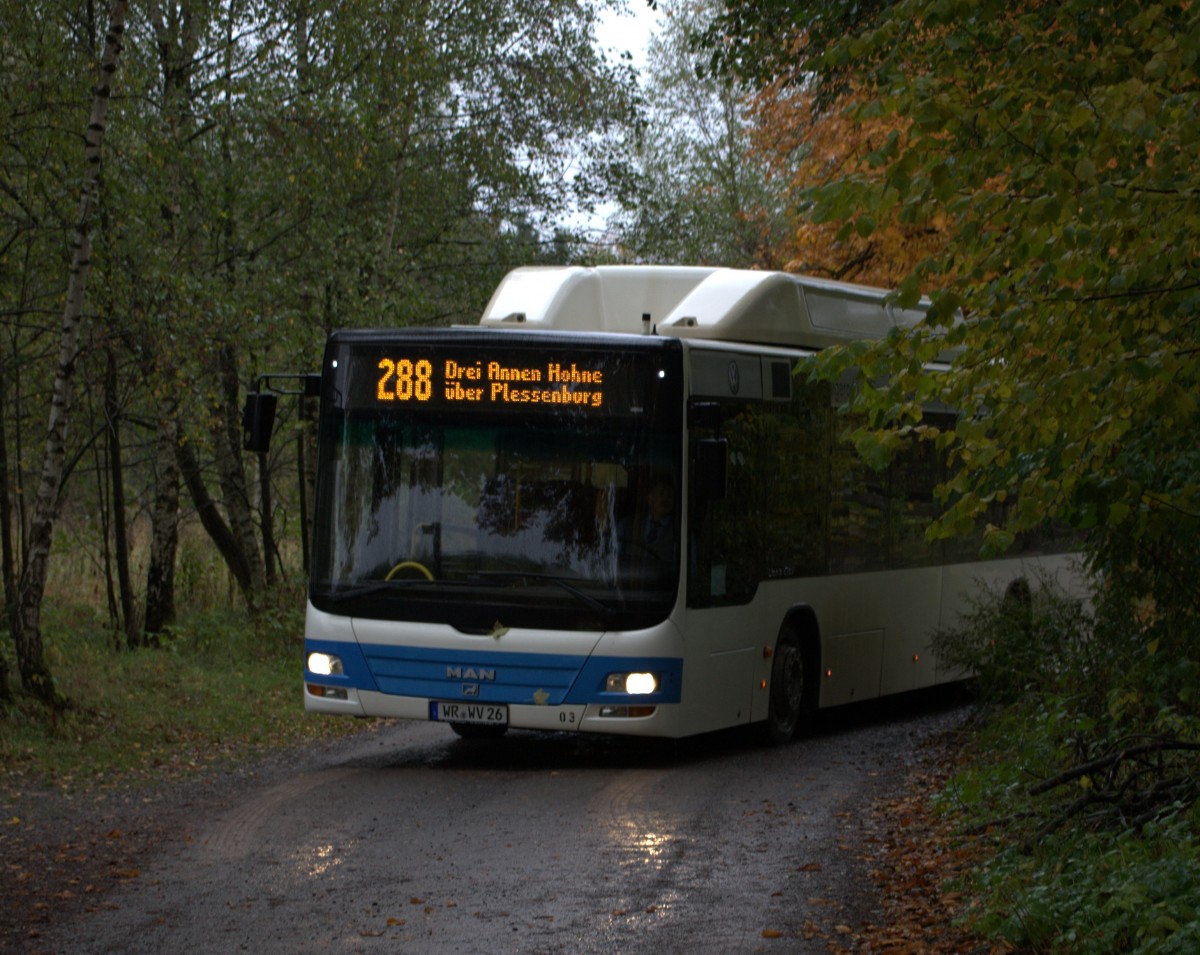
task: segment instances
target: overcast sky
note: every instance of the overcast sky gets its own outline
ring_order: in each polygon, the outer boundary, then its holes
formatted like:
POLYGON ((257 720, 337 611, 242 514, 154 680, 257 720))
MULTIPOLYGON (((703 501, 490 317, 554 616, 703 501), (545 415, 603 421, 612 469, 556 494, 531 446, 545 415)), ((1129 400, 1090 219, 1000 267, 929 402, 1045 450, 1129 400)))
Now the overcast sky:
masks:
POLYGON ((603 17, 597 32, 597 37, 601 47, 618 55, 626 50, 632 54, 634 65, 644 67, 646 47, 661 15, 659 11, 651 10, 645 0, 628 0, 628 12, 623 15, 608 11, 603 17))

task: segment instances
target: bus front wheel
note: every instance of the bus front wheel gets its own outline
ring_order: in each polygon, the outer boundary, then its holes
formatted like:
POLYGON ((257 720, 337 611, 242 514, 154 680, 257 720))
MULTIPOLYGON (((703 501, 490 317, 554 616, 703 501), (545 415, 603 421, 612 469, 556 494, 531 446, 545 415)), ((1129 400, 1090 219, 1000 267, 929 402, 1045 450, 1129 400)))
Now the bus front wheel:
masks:
POLYGON ((799 636, 792 630, 781 633, 774 650, 770 683, 768 713, 764 728, 767 741, 774 745, 782 745, 792 740, 803 723, 810 715, 813 703, 807 671, 808 665, 799 636))

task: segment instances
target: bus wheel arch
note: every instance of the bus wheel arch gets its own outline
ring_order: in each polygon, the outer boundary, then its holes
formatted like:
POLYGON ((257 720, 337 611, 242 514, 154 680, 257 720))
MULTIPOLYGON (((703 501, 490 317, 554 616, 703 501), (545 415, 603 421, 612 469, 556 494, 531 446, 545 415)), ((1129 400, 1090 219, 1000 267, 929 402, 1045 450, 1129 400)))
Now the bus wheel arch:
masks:
POLYGON ((819 689, 820 641, 815 615, 809 606, 792 608, 782 623, 773 650, 769 692, 768 713, 763 729, 767 742, 781 746, 808 729, 817 709, 819 689))

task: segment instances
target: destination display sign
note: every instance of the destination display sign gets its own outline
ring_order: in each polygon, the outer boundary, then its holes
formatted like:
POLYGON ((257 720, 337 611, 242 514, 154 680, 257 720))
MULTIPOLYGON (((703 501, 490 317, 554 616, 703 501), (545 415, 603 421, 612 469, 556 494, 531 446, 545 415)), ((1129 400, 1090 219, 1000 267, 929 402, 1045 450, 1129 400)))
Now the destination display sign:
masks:
POLYGON ((641 408, 643 395, 658 377, 645 357, 625 352, 574 352, 569 355, 556 355, 533 349, 478 351, 393 348, 353 349, 347 374, 351 403, 357 407, 372 406, 381 410, 471 408, 498 411, 550 411, 572 409, 589 413, 622 413, 641 408))

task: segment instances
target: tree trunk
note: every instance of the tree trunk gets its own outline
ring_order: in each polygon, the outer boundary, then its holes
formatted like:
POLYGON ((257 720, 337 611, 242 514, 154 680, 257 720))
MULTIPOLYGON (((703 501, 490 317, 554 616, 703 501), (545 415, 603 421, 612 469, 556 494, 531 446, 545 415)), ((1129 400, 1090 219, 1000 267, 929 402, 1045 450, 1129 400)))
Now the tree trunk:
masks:
POLYGON ((229 520, 229 528, 236 541, 250 579, 250 589, 243 588, 251 609, 256 608, 266 583, 264 562, 259 550, 259 543, 241 449, 241 430, 240 385, 235 349, 227 342, 218 348, 219 378, 221 385, 220 427, 213 434, 215 460, 225 510, 229 520))
POLYGON ((119 405, 116 355, 111 346, 106 349, 105 414, 109 448, 109 465, 112 493, 113 537, 117 572, 120 612, 127 646, 132 649, 142 644, 141 633, 131 579, 127 519, 124 488, 124 476, 120 430, 121 411, 119 405))
POLYGON ((302 396, 298 400, 298 417, 300 425, 298 429, 296 454, 298 478, 302 553, 302 568, 306 577, 310 570, 310 551, 312 520, 311 514, 315 483, 315 453, 311 453, 308 448, 315 435, 315 423, 314 403, 302 396))
POLYGON ((253 607, 256 597, 252 574, 249 566, 235 536, 221 515, 216 502, 211 497, 204 482, 199 463, 191 444, 181 437, 176 446, 177 458, 182 476, 202 524, 221 554, 247 602, 253 607))
POLYGON ((129 0, 114 0, 100 64, 100 76, 94 92, 91 114, 85 134, 85 158, 79 210, 72 242, 71 264, 60 332, 60 351, 49 416, 46 444, 28 543, 28 556, 19 584, 14 635, 22 684, 30 692, 47 703, 61 703, 44 657, 40 625, 40 612, 45 590, 54 523, 60 501, 66 451, 66 435, 69 422, 86 284, 90 264, 91 232, 95 212, 100 168, 100 154, 105 132, 108 105, 123 39, 129 0))
MULTIPOLYGON (((3 585, 4 619, 11 633, 15 633, 16 583, 15 561, 12 534, 12 515, 8 476, 8 441, 4 424, 6 414, 7 378, 4 352, 0 349, 0 579, 3 585)), ((0 702, 12 699, 8 684, 9 665, 8 659, 0 647, 0 702)))
POLYGON ((265 576, 265 581, 268 587, 274 587, 278 579, 276 572, 277 560, 277 547, 275 538, 273 518, 273 504, 270 480, 269 457, 267 452, 258 454, 259 494, 260 498, 262 538, 265 576))
MULTIPOLYGON (((175 576, 180 524, 181 469, 184 461, 197 470, 192 479, 199 485, 202 522, 207 529, 214 516, 223 525, 203 485, 191 448, 183 449, 177 402, 165 400, 158 406, 154 458, 154 498, 151 515, 151 545, 147 567, 143 629, 147 645, 157 643, 157 636, 176 620, 175 576)), ((175 147, 190 140, 195 133, 195 114, 191 78, 204 18, 194 16, 190 4, 172 5, 168 12, 160 2, 147 4, 147 16, 152 28, 162 76, 161 138, 175 147)), ((188 190, 184 184, 189 178, 186 164, 172 148, 172 160, 166 176, 166 200, 163 204, 162 241, 167 248, 177 247, 177 222, 187 203, 188 190)), ((157 379, 167 374, 154 360, 147 363, 147 374, 157 379)), ((173 391, 169 384, 163 392, 173 391)))
POLYGON ((144 621, 144 631, 150 635, 159 634, 175 619, 175 565, 178 542, 180 475, 177 459, 178 430, 173 407, 160 409, 155 454, 155 496, 152 514, 152 540, 147 570, 144 621))
MULTIPOLYGON (((113 565, 111 521, 111 471, 109 464, 112 442, 106 426, 103 439, 90 442, 95 461, 94 471, 96 483, 97 507, 104 583, 109 615, 110 629, 115 633, 120 632, 121 618, 115 582, 113 576, 113 565)), ((114 644, 119 647, 121 642, 118 638, 114 644)))
MULTIPOLYGON (((216 466, 226 515, 250 576, 249 592, 244 591, 252 612, 260 605, 260 596, 266 589, 266 561, 272 557, 260 553, 257 527, 242 453, 241 412, 241 383, 239 375, 238 349, 230 339, 221 338, 216 349, 217 372, 213 380, 219 383, 219 418, 212 434, 216 466)), ((242 181, 243 170, 235 168, 230 144, 233 133, 234 67, 233 54, 235 47, 233 19, 226 20, 223 104, 223 121, 220 126, 223 191, 222 206, 223 239, 230 250, 235 247, 237 222, 236 207, 237 184, 242 181)), ((230 291, 235 286, 234 255, 225 255, 230 291)))

